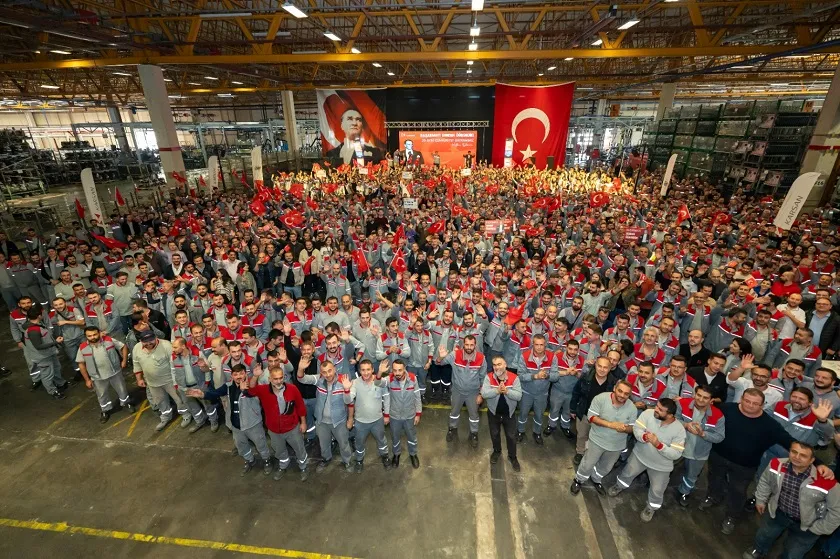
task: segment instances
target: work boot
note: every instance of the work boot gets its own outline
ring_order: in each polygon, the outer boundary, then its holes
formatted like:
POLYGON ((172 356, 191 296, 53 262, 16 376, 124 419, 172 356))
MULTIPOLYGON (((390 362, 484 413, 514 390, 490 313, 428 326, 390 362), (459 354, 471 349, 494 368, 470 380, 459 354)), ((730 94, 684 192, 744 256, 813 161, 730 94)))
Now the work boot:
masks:
POLYGON ((646 523, 651 521, 656 511, 649 506, 646 506, 643 510, 640 515, 641 520, 646 523))
POLYGON ((385 455, 387 456, 381 456, 381 460, 384 468, 386 470, 390 469, 391 465, 391 462, 389 456, 385 455))
POLYGON ((524 443, 525 439, 525 435, 524 432, 518 432, 517 435, 517 443, 521 444, 524 443))
POLYGON ((192 421, 192 417, 190 416, 182 416, 182 419, 180 424, 180 428, 185 428, 189 426, 192 421))
POLYGON ((753 548, 743 552, 742 559, 760 559, 765 556, 760 553, 757 549, 753 548))
POLYGON ((129 402, 129 403, 123 405, 123 407, 127 412, 129 415, 133 415, 137 410, 133 404, 129 402))
POLYGON ((414 469, 418 469, 420 467, 420 463, 419 458, 417 455, 410 455, 410 460, 414 469))
POLYGON ((0 378, 4 378, 10 375, 11 371, 5 367, 4 366, 0 366, 0 378))
POLYGON ((301 470, 300 477, 300 478, 302 482, 304 482, 308 480, 310 474, 308 469, 301 470))
POLYGON ((543 446, 544 444, 544 440, 540 434, 538 433, 533 433, 533 438, 535 442, 538 446, 543 446))
POLYGON ((689 500, 688 502, 689 497, 687 494, 683 494, 678 492, 677 495, 677 501, 679 505, 683 508, 687 508, 689 504, 689 500))
POLYGON ((158 432, 163 431, 167 426, 170 422, 171 420, 167 418, 161 417, 160 420, 159 424, 155 427, 155 431, 158 432))
POLYGON ((267 476, 271 474, 273 470, 273 462, 271 458, 264 460, 264 464, 263 473, 267 476))
POLYGON ((556 427, 547 426, 544 430, 543 432, 543 436, 546 437, 551 437, 554 431, 556 431, 556 427))
POLYGON ((561 428, 562 431, 566 438, 570 440, 574 440, 575 436, 571 429, 567 428, 561 428))
POLYGON ((581 483, 577 481, 576 477, 572 482, 570 488, 570 492, 572 495, 576 495, 580 493, 581 487, 581 483))
POLYGON ((574 459, 573 457, 573 462, 576 467, 579 466, 583 458, 583 454, 575 454, 574 459))
POLYGON ((457 436, 457 428, 449 428, 446 437, 446 442, 452 442, 457 436))
POLYGON ((610 487, 607 491, 608 496, 612 497, 616 497, 622 490, 623 492, 623 487, 616 483, 616 484, 610 487))
POLYGON ((593 481, 592 480, 592 484, 596 490, 597 493, 603 496, 607 494, 606 488, 604 488, 603 484, 593 481))
POLYGON ((109 419, 110 415, 110 411, 102 411, 100 415, 100 423, 102 424, 106 423, 109 419))
POLYGON ((206 420, 200 423, 194 423, 192 427, 189 428, 188 433, 192 434, 196 432, 202 428, 206 423, 207 422, 206 420))
POLYGON ((66 398, 65 394, 58 390, 56 390, 56 391, 52 393, 52 397, 56 400, 62 400, 66 398))
POLYGON ((240 475, 242 477, 249 473, 256 463, 256 459, 252 459, 251 461, 246 461, 240 475))
POLYGON ((400 459, 400 455, 394 455, 392 459, 391 460, 391 467, 395 469, 399 467, 400 459))
POLYGON ((363 461, 359 461, 355 462, 355 473, 360 474, 363 472, 363 461))
POLYGON ((273 476, 273 480, 275 481, 279 481, 283 476, 286 472, 287 471, 283 469, 278 466, 273 476))
POLYGON ((751 512, 755 511, 756 502, 756 498, 753 496, 746 502, 744 506, 744 510, 747 512, 751 512))
POLYGON ((469 439, 469 443, 470 445, 473 449, 477 449, 478 447, 478 437, 477 433, 470 433, 469 439))
POLYGON ((698 507, 698 509, 702 511, 710 508, 720 503, 709 496, 704 499, 698 507))
POLYGON ((498 463, 499 459, 500 459, 501 453, 500 451, 493 451, 490 456, 490 464, 494 464, 498 463))
POLYGON ((735 528, 735 519, 731 517, 727 517, 723 522, 721 526, 721 532, 726 535, 729 535, 733 533, 735 528))
MULTIPOLYGON (((350 473, 354 471, 354 466, 352 462, 353 461, 344 464, 344 468, 346 473, 350 473)), ((360 474, 361 470, 359 470, 360 474)))
POLYGON ((515 457, 509 457, 509 460, 511 464, 513 469, 516 473, 521 471, 521 467, 519 462, 517 458, 515 457))
POLYGON ((211 422, 211 426, 210 429, 212 433, 215 433, 219 431, 220 425, 218 421, 216 422, 211 422))
POLYGON ((331 460, 323 460, 317 465, 316 469, 316 473, 321 473, 327 469, 327 468, 330 464, 331 460))
POLYGON ((35 391, 39 389, 42 385, 43 384, 39 381, 34 381, 36 382, 32 382, 30 386, 30 391, 35 391))

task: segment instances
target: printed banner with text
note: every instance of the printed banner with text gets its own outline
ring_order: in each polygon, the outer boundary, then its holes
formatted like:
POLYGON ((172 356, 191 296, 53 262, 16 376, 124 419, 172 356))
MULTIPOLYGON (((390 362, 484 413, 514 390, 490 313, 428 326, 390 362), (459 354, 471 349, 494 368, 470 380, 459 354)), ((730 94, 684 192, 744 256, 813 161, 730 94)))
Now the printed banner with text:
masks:
POLYGON ((399 148, 410 162, 416 164, 433 164, 433 154, 439 152, 441 166, 458 168, 464 166, 464 155, 470 150, 475 157, 477 146, 477 130, 429 130, 425 131, 399 131, 399 148))
POLYGON ((317 90, 318 113, 322 144, 323 156, 331 165, 379 163, 384 157, 386 149, 385 110, 385 90, 317 90))

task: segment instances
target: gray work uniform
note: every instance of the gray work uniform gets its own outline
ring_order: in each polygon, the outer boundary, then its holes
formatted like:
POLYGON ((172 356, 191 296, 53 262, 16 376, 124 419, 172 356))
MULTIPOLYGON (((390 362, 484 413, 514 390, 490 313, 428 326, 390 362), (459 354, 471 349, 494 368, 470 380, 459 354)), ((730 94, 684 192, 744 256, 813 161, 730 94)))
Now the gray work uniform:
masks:
POLYGON ((701 437, 686 431, 685 448, 683 452, 683 475, 678 490, 681 495, 689 495, 695 487, 698 479, 708 459, 713 444, 720 442, 725 438, 725 419, 718 407, 710 406, 705 410, 699 410, 695 409, 693 400, 683 399, 678 402, 678 419, 685 425, 692 422, 698 423, 702 428, 705 436, 701 437))
POLYGON ((175 387, 197 425, 202 425, 209 419, 212 425, 218 424, 218 418, 216 407, 205 399, 198 399, 186 394, 187 389, 198 388, 202 389, 209 384, 209 374, 202 371, 198 364, 199 357, 191 352, 186 356, 171 354, 171 365, 172 380, 175 387))
POLYGON ((631 456, 617 479, 618 486, 623 489, 629 488, 636 477, 646 471, 650 481, 647 504, 650 509, 657 510, 661 508, 674 462, 682 456, 685 446, 686 433, 682 423, 676 419, 667 425, 655 417, 654 409, 647 409, 639 416, 634 425, 633 430, 636 441, 631 456), (645 441, 647 433, 653 433, 659 440, 659 445, 655 446, 645 441))
MULTIPOLYGON (((59 320, 68 321, 75 321, 84 320, 83 310, 67 305, 64 311, 60 312, 54 309, 50 310, 48 314, 54 337, 63 336, 63 341, 62 345, 66 355, 71 362, 75 365, 78 361, 77 359, 79 347, 84 340, 83 326, 71 325, 66 324, 61 326, 57 325, 59 320)), ((78 372, 78 365, 76 369, 78 372)))
POLYGON ((376 442, 379 456, 388 456, 387 442, 385 436, 385 430, 382 410, 383 406, 384 388, 385 381, 373 378, 371 382, 367 383, 360 377, 353 380, 350 390, 350 397, 353 402, 355 411, 354 415, 355 425, 355 461, 362 463, 365 456, 365 444, 369 434, 373 436, 376 442))
POLYGON ((152 400, 152 404, 158 409, 162 421, 170 421, 172 416, 172 408, 169 398, 170 396, 175 403, 179 414, 186 418, 191 418, 188 408, 175 388, 172 378, 170 359, 172 351, 170 342, 163 340, 158 340, 154 350, 149 351, 142 347, 142 343, 137 343, 132 351, 133 369, 135 373, 142 372, 152 400))
POLYGON ((121 352, 124 344, 107 336, 101 336, 99 343, 93 344, 87 341, 81 343, 73 360, 78 363, 85 363, 88 374, 94 385, 101 411, 106 412, 113 409, 113 404, 109 392, 109 387, 112 387, 118 396, 121 407, 129 406, 130 400, 121 365, 122 357, 121 352))
POLYGON ((334 437, 339 446, 342 462, 350 465, 351 455, 351 449, 349 443, 349 431, 346 424, 348 417, 348 405, 353 404, 349 391, 345 390, 340 381, 340 376, 336 375, 334 380, 329 386, 323 377, 312 375, 305 375, 298 381, 303 384, 313 384, 317 387, 315 407, 315 415, 316 429, 323 461, 328 463, 332 458, 331 442, 334 437))
POLYGON ((533 428, 534 434, 540 435, 542 430, 543 416, 547 406, 550 386, 559 379, 557 360, 552 352, 547 351, 540 357, 535 354, 532 349, 524 351, 518 363, 518 377, 521 383, 522 395, 519 405, 519 413, 517 429, 519 433, 524 433, 526 426, 529 412, 534 409, 533 428), (546 370, 548 377, 544 379, 534 378, 541 370, 546 370))
POLYGON ((205 399, 213 401, 219 401, 224 397, 228 398, 226 425, 231 430, 235 445, 241 457, 247 462, 253 462, 255 458, 250 443, 254 444, 263 461, 268 461, 271 456, 262 422, 262 408, 258 398, 247 397, 234 382, 229 382, 221 385, 218 389, 205 391, 205 399))
POLYGON ((34 382, 39 380, 49 394, 55 394, 58 388, 66 386, 67 382, 61 375, 61 368, 58 358, 57 345, 51 333, 40 324, 34 324, 27 321, 28 325, 23 333, 24 354, 30 365, 30 379, 34 382))
POLYGON ((386 391, 384 395, 384 416, 389 418, 392 441, 392 448, 394 456, 400 456, 402 449, 401 435, 405 432, 409 455, 416 456, 418 451, 415 418, 421 416, 422 412, 421 390, 416 376, 407 372, 402 381, 397 380, 393 373, 387 378, 386 391))
POLYGON ((486 369, 486 361, 484 355, 477 350, 470 358, 463 349, 459 348, 447 354, 440 363, 452 366, 452 383, 451 406, 449 425, 449 429, 457 429, 462 406, 466 405, 468 412, 470 433, 477 433, 479 428, 479 419, 477 398, 479 394, 484 373, 486 369))
MULTIPOLYGON (((582 483, 591 477, 593 482, 600 483, 603 479, 613 468, 621 453, 627 447, 627 434, 592 423, 590 429, 587 449, 575 475, 576 480, 582 483)), ((620 406, 616 406, 613 402, 613 392, 598 394, 593 400, 587 413, 587 420, 597 417, 605 421, 616 422, 632 426, 638 415, 637 409, 629 398, 620 406)))

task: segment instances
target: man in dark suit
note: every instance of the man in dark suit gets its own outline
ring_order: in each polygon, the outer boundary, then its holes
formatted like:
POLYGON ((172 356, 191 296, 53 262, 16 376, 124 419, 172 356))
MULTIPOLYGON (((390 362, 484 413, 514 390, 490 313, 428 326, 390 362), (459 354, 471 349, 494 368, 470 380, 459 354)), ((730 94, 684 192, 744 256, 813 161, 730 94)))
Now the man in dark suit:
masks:
POLYGON ((707 386, 712 390, 713 404, 719 404, 725 401, 727 393, 728 385, 726 381, 726 375, 722 370, 726 360, 724 356, 718 353, 711 353, 705 367, 692 367, 687 370, 687 374, 693 378, 698 386, 707 386))
POLYGON ((406 140, 404 143, 404 149, 403 153, 406 166, 419 166, 424 164, 424 158, 421 152, 413 150, 413 140, 406 140))
POLYGON ((829 358, 833 358, 840 349, 840 317, 832 311, 832 304, 830 300, 824 297, 816 298, 815 305, 815 309, 806 313, 806 326, 814 332, 814 338, 813 343, 819 347, 823 354, 829 358))
POLYGON ((353 164, 353 160, 363 157, 365 163, 378 163, 384 158, 382 150, 372 145, 364 143, 362 133, 365 127, 364 120, 360 112, 354 109, 347 109, 341 116, 341 127, 345 135, 344 143, 326 152, 326 157, 333 165, 338 166, 342 164, 353 164), (357 152, 357 146, 362 152, 357 152))
POLYGON ((7 236, 5 232, 0 231, 0 251, 5 255, 8 260, 11 254, 19 254, 20 252, 18 248, 14 242, 8 240, 7 236))

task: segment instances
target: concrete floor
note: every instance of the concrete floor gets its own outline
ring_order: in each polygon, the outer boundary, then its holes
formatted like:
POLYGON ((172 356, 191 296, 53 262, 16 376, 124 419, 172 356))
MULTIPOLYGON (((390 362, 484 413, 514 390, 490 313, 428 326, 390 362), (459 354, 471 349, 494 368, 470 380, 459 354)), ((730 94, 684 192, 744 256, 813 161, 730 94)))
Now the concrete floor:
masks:
MULTIPOLYGON (((377 558, 508 558, 671 559, 677 550, 682 559, 738 557, 751 541, 755 520, 744 521, 730 538, 718 533, 721 511, 680 510, 669 491, 665 507, 648 526, 637 519, 647 492, 640 485, 613 499, 599 496, 589 487, 576 498, 567 493, 573 474, 573 446, 563 438, 552 437, 542 449, 529 442, 520 447, 521 474, 514 473, 506 461, 489 465, 490 441, 483 415, 477 452, 466 443, 466 417, 462 417, 461 442, 448 444, 444 441, 448 411, 428 408, 419 427, 420 470, 413 470, 406 459, 397 471, 384 471, 375 459, 369 459, 363 475, 347 474, 334 467, 302 484, 295 473, 276 483, 256 470, 240 478, 241 459, 229 455, 233 440, 224 428, 214 435, 206 428, 191 436, 176 425, 159 434, 152 432, 157 420, 148 409, 134 417, 118 411, 105 426, 99 423, 96 398, 80 384, 70 389, 66 400, 55 402, 42 391, 30 393, 21 351, 12 344, 3 319, 0 347, 8 348, 3 360, 15 373, 0 384, 0 467, 5 481, 0 487, 0 557, 80 557, 84 555, 146 557, 232 557, 245 551, 265 555, 319 559, 334 556, 377 558)), ((368 456, 376 456, 373 441, 369 441, 368 456)), ((134 390, 138 402, 143 391, 134 390)))

